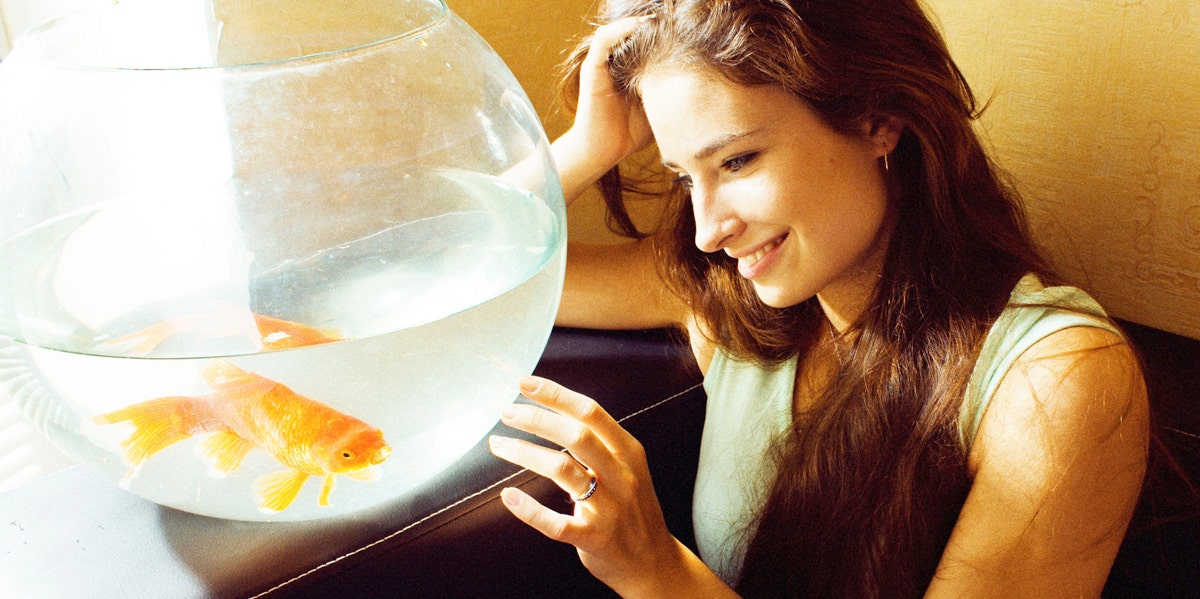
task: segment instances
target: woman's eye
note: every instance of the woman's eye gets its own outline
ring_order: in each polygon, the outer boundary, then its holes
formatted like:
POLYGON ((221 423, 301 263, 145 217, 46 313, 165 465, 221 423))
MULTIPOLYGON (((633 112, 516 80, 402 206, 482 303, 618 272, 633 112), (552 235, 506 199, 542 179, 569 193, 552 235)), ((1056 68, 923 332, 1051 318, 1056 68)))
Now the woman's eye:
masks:
POLYGON ((681 187, 685 191, 690 191, 692 186, 692 180, 690 176, 684 175, 678 175, 673 182, 675 186, 681 187))
POLYGON ((757 153, 749 153, 730 158, 724 161, 722 165, 725 169, 733 172, 737 172, 750 163, 757 155, 757 153))

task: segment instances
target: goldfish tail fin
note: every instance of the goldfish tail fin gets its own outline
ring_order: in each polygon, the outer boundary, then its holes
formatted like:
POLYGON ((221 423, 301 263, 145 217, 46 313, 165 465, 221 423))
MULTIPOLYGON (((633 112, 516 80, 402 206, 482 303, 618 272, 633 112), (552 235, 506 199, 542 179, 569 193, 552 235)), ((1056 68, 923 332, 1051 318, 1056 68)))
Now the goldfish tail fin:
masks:
POLYGON ((339 332, 333 329, 325 328, 314 328, 294 322, 275 318, 255 313, 253 316, 261 336, 261 340, 265 349, 269 351, 326 343, 342 339, 339 332))
POLYGON ((118 482, 118 487, 128 492, 131 489, 132 481, 137 477, 141 470, 142 466, 141 464, 137 464, 130 467, 118 482))
POLYGON ((188 319, 175 319, 157 323, 134 332, 102 343, 100 347, 119 351, 123 354, 133 356, 146 356, 165 340, 186 330, 188 325, 188 319))
POLYGON ((201 445, 199 450, 210 466, 210 474, 216 477, 221 478, 238 469, 249 452, 254 447, 251 443, 230 430, 220 430, 208 437, 201 445))
POLYGON ((322 507, 329 507, 329 498, 334 486, 335 478, 333 474, 326 474, 319 498, 319 505, 322 507))
POLYGON ((195 420, 192 398, 184 397, 164 397, 136 404, 94 417, 95 422, 102 425, 129 422, 135 429, 121 444, 125 451, 125 459, 133 468, 126 478, 132 478, 143 462, 161 450, 177 442, 190 437, 194 428, 198 424, 195 420))
POLYGON ((259 511, 265 513, 277 513, 287 508, 294 501, 309 476, 306 472, 294 470, 285 470, 262 476, 255 482, 255 491, 260 503, 259 511))

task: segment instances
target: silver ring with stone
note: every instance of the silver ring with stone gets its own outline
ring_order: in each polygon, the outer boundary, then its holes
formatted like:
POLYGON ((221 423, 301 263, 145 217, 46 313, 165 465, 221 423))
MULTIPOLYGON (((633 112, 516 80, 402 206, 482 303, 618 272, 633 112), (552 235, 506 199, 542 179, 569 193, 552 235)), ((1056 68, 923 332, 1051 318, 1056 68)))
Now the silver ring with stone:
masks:
POLYGON ((593 495, 597 487, 597 477, 591 476, 588 489, 582 495, 573 498, 573 501, 577 503, 585 501, 593 495))

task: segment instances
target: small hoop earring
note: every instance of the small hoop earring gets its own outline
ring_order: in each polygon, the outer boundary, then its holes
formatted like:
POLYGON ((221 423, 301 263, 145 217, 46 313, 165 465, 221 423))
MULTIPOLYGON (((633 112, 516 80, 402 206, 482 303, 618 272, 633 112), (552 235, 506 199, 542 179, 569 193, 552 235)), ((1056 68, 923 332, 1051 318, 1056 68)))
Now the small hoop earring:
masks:
POLYGON ((890 171, 889 162, 887 153, 885 153, 883 157, 885 172, 886 172, 890 171))

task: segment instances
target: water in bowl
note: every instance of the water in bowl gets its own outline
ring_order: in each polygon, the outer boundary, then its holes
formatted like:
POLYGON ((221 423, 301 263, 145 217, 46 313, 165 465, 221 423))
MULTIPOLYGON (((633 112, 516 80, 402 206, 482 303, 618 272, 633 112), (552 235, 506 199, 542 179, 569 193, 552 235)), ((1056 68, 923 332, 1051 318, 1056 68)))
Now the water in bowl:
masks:
MULTIPOLYGON (((162 261, 189 261, 176 248, 148 247, 135 256, 113 238, 139 235, 130 215, 154 212, 142 199, 121 199, 58 219, 17 236, 0 246, 0 273, 13 293, 1 300, 0 385, 30 419, 68 453, 154 502, 199 514, 246 520, 304 520, 354 512, 399 497, 454 463, 495 424, 501 407, 515 398, 517 378, 532 371, 544 347, 558 303, 565 258, 561 216, 539 199, 496 178, 457 171, 434 171, 419 176, 395 177, 393 202, 423 202, 419 218, 407 212, 393 223, 312 251, 251 251, 244 246, 207 248, 207 261, 169 265, 162 261), (258 444, 235 470, 221 476, 202 455, 201 446, 223 425, 215 424, 150 456, 136 469, 125 459, 122 444, 135 428, 127 422, 103 423, 97 416, 160 397, 201 397, 215 392, 201 374, 217 360, 285 385, 299 395, 379 429, 391 451, 387 459, 372 468, 375 480, 337 475, 326 507, 319 506, 323 477, 309 476, 297 497, 279 512, 263 512, 255 481, 286 468, 271 451, 289 441, 258 444), (251 314, 261 314, 315 329, 341 340, 267 352, 251 314), (138 334, 164 322, 184 323, 152 343, 138 343, 138 334), (159 278, 133 297, 121 290, 136 287, 138 277, 159 278), (103 267, 115 259, 142 261, 133 268, 103 267), (38 264, 12 257, 45 256, 38 264), (209 283, 188 285, 189 276, 209 283)), ((191 215, 183 221, 209 232, 246 226, 234 208, 227 219, 191 215)), ((187 245, 188 225, 165 235, 187 245)))

